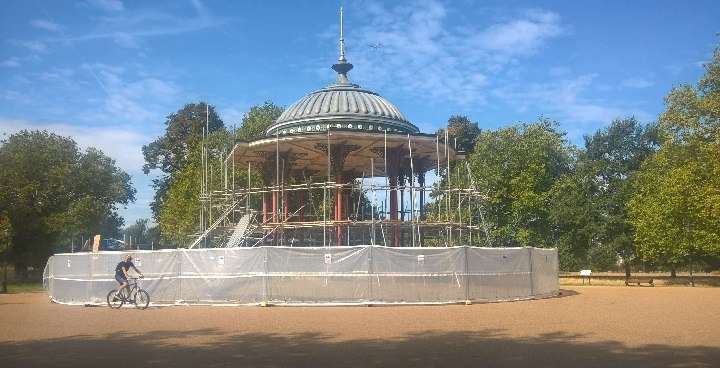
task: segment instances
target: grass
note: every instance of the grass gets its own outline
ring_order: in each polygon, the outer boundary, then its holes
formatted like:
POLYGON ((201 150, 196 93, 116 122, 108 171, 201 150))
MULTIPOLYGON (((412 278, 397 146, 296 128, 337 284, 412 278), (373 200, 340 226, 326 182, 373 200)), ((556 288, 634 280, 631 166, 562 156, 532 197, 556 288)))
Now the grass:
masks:
MULTIPOLYGON (((593 273, 589 281, 575 273, 560 273, 560 286, 576 286, 580 285, 601 286, 625 286, 625 277, 624 273, 593 273)), ((686 287, 690 285, 690 278, 688 272, 680 273, 674 278, 670 276, 670 273, 633 273, 632 276, 645 277, 652 277, 655 286, 680 287, 686 287)), ((696 287, 720 287, 720 275, 704 273, 696 273, 692 276, 696 287)), ((647 284, 642 284, 642 286, 650 286, 647 284)))
POLYGON ((14 293, 35 292, 44 291, 42 280, 33 280, 25 282, 11 280, 7 282, 7 289, 8 293, 14 293))

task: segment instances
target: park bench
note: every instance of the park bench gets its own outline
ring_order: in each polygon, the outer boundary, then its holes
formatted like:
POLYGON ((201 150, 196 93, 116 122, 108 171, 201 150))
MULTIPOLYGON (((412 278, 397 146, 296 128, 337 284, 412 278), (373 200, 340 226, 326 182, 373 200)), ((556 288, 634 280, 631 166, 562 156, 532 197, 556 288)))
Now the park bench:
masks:
POLYGON ((631 284, 637 284, 639 287, 642 283, 646 283, 650 285, 650 286, 654 286, 652 277, 647 277, 638 276, 634 277, 630 277, 626 278, 625 283, 627 287, 631 284))

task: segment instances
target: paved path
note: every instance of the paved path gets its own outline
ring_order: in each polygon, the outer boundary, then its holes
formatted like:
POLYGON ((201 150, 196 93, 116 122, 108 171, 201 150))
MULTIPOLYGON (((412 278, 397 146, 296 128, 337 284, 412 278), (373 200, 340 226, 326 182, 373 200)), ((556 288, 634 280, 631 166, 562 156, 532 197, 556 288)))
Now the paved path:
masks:
POLYGON ((574 286, 563 291, 562 296, 551 299, 488 304, 433 306, 321 307, 174 307, 112 310, 106 307, 83 307, 52 304, 43 293, 0 295, 0 367, 117 367, 119 351, 127 351, 123 365, 141 367, 634 367, 720 367, 720 288, 574 286))

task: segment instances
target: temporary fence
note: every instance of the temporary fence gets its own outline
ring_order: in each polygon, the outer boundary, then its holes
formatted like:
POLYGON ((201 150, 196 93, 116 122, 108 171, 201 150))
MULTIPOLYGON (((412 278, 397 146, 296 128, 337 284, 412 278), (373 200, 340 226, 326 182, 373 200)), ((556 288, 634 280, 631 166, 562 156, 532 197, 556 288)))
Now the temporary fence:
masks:
MULTIPOLYGON (((430 304, 501 301, 549 297, 559 294, 557 249, 524 248, 434 247, 399 248, 376 246, 324 247, 271 247, 223 248, 186 250, 133 251, 134 263, 145 276, 140 286, 150 293, 151 305, 247 305, 270 304, 278 305, 349 304, 430 304)), ((109 291, 119 285, 114 278, 114 269, 125 253, 113 252, 58 254, 50 258, 44 271, 44 288, 51 300, 63 304, 86 305, 104 304, 109 291)))

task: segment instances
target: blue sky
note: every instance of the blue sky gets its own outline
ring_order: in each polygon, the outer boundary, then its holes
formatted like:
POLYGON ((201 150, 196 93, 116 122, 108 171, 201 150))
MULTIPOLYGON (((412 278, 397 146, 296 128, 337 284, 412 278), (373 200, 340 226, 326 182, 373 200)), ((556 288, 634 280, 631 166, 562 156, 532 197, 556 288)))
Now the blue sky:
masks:
POLYGON ((137 219, 150 217, 149 204, 153 195, 149 176, 143 174, 141 148, 164 133, 166 117, 189 103, 204 101, 215 107, 227 126, 238 125, 247 109, 266 100, 287 107, 307 94, 335 81, 336 73, 329 68, 339 56, 339 7, 343 7, 346 58, 356 67, 349 73, 349 80, 386 98, 423 132, 432 133, 454 115, 464 115, 484 129, 498 129, 520 121, 533 122, 541 115, 559 122, 572 141, 581 146, 583 134, 591 134, 619 118, 634 116, 644 123, 652 123, 663 110, 663 99, 675 85, 696 83, 720 38, 720 2, 716 1, 391 1, 354 0, 256 1, 186 0, 169 1, 69 0, 4 0, 0 14, 0 129, 4 138, 21 130, 46 130, 72 138, 82 147, 98 147, 131 176, 138 191, 137 202, 121 212, 129 226, 137 219))

